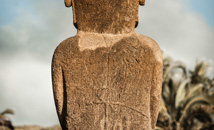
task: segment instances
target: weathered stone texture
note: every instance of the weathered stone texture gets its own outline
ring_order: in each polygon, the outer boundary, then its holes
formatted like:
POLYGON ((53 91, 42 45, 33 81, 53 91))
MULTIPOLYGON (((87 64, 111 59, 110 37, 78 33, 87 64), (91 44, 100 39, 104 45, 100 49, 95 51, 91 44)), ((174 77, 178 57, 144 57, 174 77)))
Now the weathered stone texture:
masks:
POLYGON ((137 26, 138 22, 138 7, 139 3, 138 0, 73 0, 74 2, 74 6, 73 10, 74 14, 74 23, 76 27, 77 28, 82 31, 88 32, 107 33, 112 33, 116 34, 123 33, 128 33, 132 31, 134 31, 135 26, 137 26))
POLYGON ((60 122, 63 130, 147 130, 154 129, 157 120, 161 90, 162 67, 161 52, 159 47, 154 40, 148 37, 135 33, 134 29, 138 21, 138 4, 144 4, 144 0, 70 0, 66 0, 66 6, 73 6, 74 16, 74 23, 78 30, 78 35, 67 39, 60 44, 55 51, 52 62, 52 76, 54 96, 60 122))
POLYGON ((151 125, 155 125, 158 113, 159 99, 161 88, 161 76, 162 72, 161 53, 159 48, 153 40, 147 37, 135 33, 128 37, 125 37, 109 47, 99 47, 93 50, 87 49, 80 51, 80 48, 78 44, 81 38, 79 35, 72 37, 62 42, 56 49, 53 59, 53 85, 55 86, 54 93, 56 93, 56 101, 59 105, 58 107, 61 123, 65 129, 74 130, 72 129, 89 130, 110 130, 123 129, 144 130, 151 129, 151 125))

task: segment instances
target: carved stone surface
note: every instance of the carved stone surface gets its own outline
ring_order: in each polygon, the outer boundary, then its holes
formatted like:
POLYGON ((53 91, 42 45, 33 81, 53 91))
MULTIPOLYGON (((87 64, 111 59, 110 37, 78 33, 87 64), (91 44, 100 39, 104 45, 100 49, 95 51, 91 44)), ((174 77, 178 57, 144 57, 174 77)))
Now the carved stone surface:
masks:
POLYGON ((59 118, 63 130, 149 130, 155 127, 158 114, 160 94, 161 94, 162 66, 161 51, 155 41, 148 37, 135 33, 134 29, 137 22, 138 4, 139 0, 119 0, 115 1, 109 0, 67 0, 66 6, 73 5, 74 15, 74 23, 78 30, 77 35, 64 40, 55 50, 52 62, 52 77, 54 97, 59 118), (119 12, 123 14, 118 16, 119 12))

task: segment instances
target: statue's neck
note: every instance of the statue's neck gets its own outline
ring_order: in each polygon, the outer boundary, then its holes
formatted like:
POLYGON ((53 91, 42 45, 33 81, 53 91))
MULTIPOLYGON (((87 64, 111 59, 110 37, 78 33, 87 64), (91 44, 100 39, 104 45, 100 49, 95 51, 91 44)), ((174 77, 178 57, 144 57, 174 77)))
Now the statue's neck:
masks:
POLYGON ((91 33, 104 34, 127 34, 135 31, 135 22, 117 22, 119 21, 115 22, 113 21, 109 22, 105 22, 103 21, 97 22, 96 20, 96 23, 89 20, 87 23, 87 21, 85 22, 77 23, 77 28, 79 33, 79 31, 91 33))
POLYGON ((90 36, 88 35, 92 36, 91 35, 95 36, 104 37, 112 38, 113 39, 117 37, 127 37, 136 33, 135 30, 131 31, 127 33, 120 33, 116 34, 112 33, 102 33, 94 32, 90 31, 92 32, 83 31, 78 29, 77 31, 77 35, 80 36, 90 36))
POLYGON ((99 47, 110 47, 112 46, 119 41, 125 37, 129 37, 137 33, 134 32, 136 31, 132 31, 128 33, 118 34, 102 33, 97 33, 91 32, 79 31, 78 29, 77 36, 79 36, 79 39, 78 44, 81 52, 82 51, 86 49, 93 50, 94 50, 99 47))

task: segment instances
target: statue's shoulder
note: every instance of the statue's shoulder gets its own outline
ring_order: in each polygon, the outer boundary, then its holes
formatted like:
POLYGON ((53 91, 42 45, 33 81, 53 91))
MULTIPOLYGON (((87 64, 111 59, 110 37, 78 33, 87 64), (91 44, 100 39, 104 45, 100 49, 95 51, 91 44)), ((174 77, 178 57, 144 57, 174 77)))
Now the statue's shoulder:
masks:
POLYGON ((55 55, 63 55, 69 53, 67 52, 72 52, 72 51, 74 52, 77 48, 78 50, 78 43, 79 37, 77 34, 76 36, 70 37, 61 42, 56 48, 54 54, 55 55))
POLYGON ((65 61, 73 56, 75 55, 73 54, 78 54, 79 52, 78 42, 79 40, 79 36, 72 36, 74 37, 70 37, 60 43, 56 48, 54 52, 52 62, 57 62, 59 64, 66 62, 65 61))
POLYGON ((162 63, 161 52, 161 50, 159 46, 156 41, 149 37, 141 34, 136 34, 136 35, 138 39, 142 45, 149 48, 152 53, 153 56, 155 61, 161 63, 162 63))
POLYGON ((76 45, 78 45, 79 36, 77 34, 76 36, 70 37, 61 42, 57 47, 55 51, 56 52, 60 51, 64 51, 64 52, 69 49, 75 48, 76 45))

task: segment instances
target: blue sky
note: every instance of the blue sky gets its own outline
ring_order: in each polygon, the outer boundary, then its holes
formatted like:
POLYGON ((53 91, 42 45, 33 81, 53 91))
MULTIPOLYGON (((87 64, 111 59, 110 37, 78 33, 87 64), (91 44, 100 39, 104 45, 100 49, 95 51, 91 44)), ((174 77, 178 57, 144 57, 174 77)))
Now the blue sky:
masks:
POLYGON ((210 26, 214 27, 214 0, 183 0, 183 2, 187 3, 190 8, 191 9, 196 12, 200 14, 205 18, 207 22, 210 26))
MULTIPOLYGON (((14 124, 25 124, 50 125, 59 123, 56 113, 53 97, 51 81, 51 61, 53 53, 58 44, 65 39, 76 34, 76 30, 73 25, 72 12, 72 8, 65 8, 63 0, 0 0, 0 85, 0 112, 7 108, 14 108, 15 112, 15 115, 11 117, 14 124)), ((204 58, 214 60, 214 54, 213 50, 214 46, 214 0, 146 0, 146 5, 139 8, 139 25, 136 29, 136 32, 150 37, 157 41, 161 49, 175 60, 180 60, 184 62, 188 68, 193 68, 197 59, 199 60, 204 58)), ((214 74, 214 70, 209 72, 214 74)))
MULTIPOLYGON (((31 4, 29 0, 18 0, 20 1, 12 0, 1 0, 0 3, 0 13, 1 11, 0 16, 1 19, 0 24, 1 26, 7 24, 11 23, 14 19, 14 18, 25 10, 34 12, 33 11, 31 4), (17 8, 21 9, 23 9, 19 11, 21 12, 16 12, 16 10, 17 8)), ((214 27, 214 0, 182 0, 188 7, 190 9, 200 14, 204 17, 206 21, 209 25, 209 26, 214 27)))
POLYGON ((1 10, 0 17, 1 18, 0 23, 1 27, 2 25, 11 24, 13 21, 15 19, 25 11, 31 12, 33 16, 33 12, 35 13, 34 9, 32 5, 31 1, 27 0, 18 0, 20 1, 14 0, 1 0, 0 3, 0 12, 1 10))

